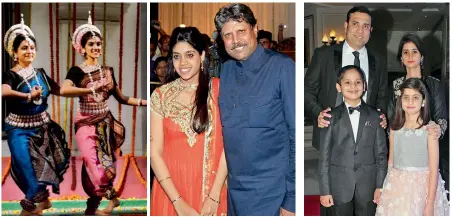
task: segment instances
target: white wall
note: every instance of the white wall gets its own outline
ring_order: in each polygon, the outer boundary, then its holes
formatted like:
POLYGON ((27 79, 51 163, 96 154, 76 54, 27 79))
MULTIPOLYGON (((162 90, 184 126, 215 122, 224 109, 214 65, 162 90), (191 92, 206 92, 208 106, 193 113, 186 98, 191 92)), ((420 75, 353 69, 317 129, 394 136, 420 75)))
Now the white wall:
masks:
MULTIPOLYGON (((127 96, 133 96, 135 45, 136 13, 137 3, 130 3, 124 11, 123 42, 123 70, 122 91, 127 96)), ((32 5, 32 23, 31 28, 37 40, 37 57, 33 64, 36 67, 44 68, 48 75, 51 76, 50 61, 49 10, 48 4, 38 4, 32 5)), ((117 81, 119 83, 119 52, 120 22, 107 22, 106 28, 108 33, 103 36, 106 46, 106 65, 113 67, 117 81)), ((147 53, 147 41, 146 34, 139 33, 139 51, 137 96, 147 100, 146 89, 148 83, 146 77, 148 67, 143 67, 148 64, 142 62, 147 53)), ((135 155, 146 155, 147 138, 146 129, 147 112, 146 107, 137 107, 136 131, 135 146, 135 155)), ((60 49, 59 53, 60 59, 60 79, 59 83, 62 84, 67 74, 67 47, 68 39, 67 20, 60 21, 60 49)), ((122 105, 122 122, 126 129, 126 138, 122 148, 123 154, 128 154, 131 152, 132 124, 132 107, 128 106, 122 105)), ((60 124, 66 131, 66 137, 69 138, 69 129, 73 131, 73 155, 79 155, 77 145, 74 134, 74 127, 69 127, 69 116, 67 126, 63 126, 65 101, 65 98, 61 98, 61 111, 60 124)), ((146 3, 140 6, 142 12, 140 22, 140 31, 147 33, 146 7, 146 3)), ((112 96, 108 102, 111 111, 114 117, 118 119, 118 103, 112 96)), ((76 65, 79 65, 83 60, 82 55, 76 54, 76 65)), ((103 32, 103 22, 95 21, 96 26, 103 32)), ((75 117, 75 112, 78 107, 78 97, 74 101, 74 119, 75 117)), ((88 22, 86 20, 77 20, 77 26, 88 22)), ((49 98, 49 104, 48 113, 52 112, 51 98, 49 98)), ((4 150, 4 157, 9 151, 4 150)), ((72 36, 72 26, 69 34, 72 36)), ((53 15, 55 19, 55 6, 53 15)), ((56 30, 54 25, 54 36, 56 30)), ((102 64, 102 57, 99 59, 102 64)), ((72 44, 70 48, 73 52, 72 44)), ((56 43, 54 38, 54 47, 56 43)))
MULTIPOLYGON (((328 36, 331 29, 335 30, 337 34, 345 36, 343 25, 346 19, 346 14, 351 7, 349 6, 344 7, 340 6, 332 8, 317 8, 313 6, 305 10, 305 16, 314 15, 315 21, 315 27, 316 31, 315 36, 315 47, 319 47, 323 45, 321 40, 324 34, 328 36)), ((396 59, 397 52, 399 43, 403 35, 410 32, 393 30, 389 30, 386 35, 376 30, 371 35, 369 45, 373 44, 374 48, 379 49, 381 45, 387 48, 386 49, 374 50, 379 52, 387 58, 388 71, 402 71, 400 64, 396 59)), ((442 31, 436 31, 434 34, 430 35, 430 31, 415 31, 415 33, 423 40, 425 44, 429 44, 429 46, 425 46, 427 54, 430 56, 425 57, 429 60, 426 66, 428 70, 432 68, 439 68, 442 60, 441 55, 442 31)))

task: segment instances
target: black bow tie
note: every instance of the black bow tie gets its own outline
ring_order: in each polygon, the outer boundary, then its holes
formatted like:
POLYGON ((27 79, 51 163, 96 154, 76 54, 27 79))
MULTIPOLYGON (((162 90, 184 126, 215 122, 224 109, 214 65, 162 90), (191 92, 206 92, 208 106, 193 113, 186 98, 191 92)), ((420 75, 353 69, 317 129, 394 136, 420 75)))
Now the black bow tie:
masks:
POLYGON ((355 107, 348 107, 349 113, 350 114, 351 114, 355 111, 353 110, 358 110, 356 111, 360 112, 361 106, 362 105, 358 105, 358 106, 354 108, 355 107))

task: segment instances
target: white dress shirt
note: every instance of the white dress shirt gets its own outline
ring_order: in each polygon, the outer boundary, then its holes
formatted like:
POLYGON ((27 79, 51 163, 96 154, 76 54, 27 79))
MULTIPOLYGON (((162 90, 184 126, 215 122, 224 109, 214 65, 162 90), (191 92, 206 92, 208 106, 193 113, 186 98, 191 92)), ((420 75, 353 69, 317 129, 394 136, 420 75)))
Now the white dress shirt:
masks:
MULTIPOLYGON (((354 65, 355 56, 354 56, 352 52, 356 51, 348 45, 350 44, 348 44, 346 40, 343 45, 342 62, 342 67, 349 65, 354 65)), ((360 67, 364 72, 366 81, 368 84, 369 79, 368 78, 369 72, 369 68, 367 50, 365 46, 358 50, 359 53, 360 67)), ((365 102, 367 102, 366 98, 367 94, 367 92, 365 92, 362 98, 365 102)))
MULTIPOLYGON (((359 126, 360 112, 359 113, 356 109, 352 114, 349 114, 349 107, 353 107, 345 101, 346 108, 349 115, 349 118, 351 123, 354 136, 354 140, 355 142, 357 138, 358 126, 359 126)), ((361 102, 359 102, 359 103, 356 107, 361 105, 361 102)))

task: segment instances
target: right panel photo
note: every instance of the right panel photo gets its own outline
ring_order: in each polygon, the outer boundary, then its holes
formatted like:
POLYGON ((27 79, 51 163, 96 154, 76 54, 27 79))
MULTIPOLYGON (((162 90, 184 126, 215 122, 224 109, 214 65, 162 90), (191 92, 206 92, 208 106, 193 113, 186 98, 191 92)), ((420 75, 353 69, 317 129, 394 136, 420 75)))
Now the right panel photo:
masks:
POLYGON ((295 177, 295 41, 296 28, 295 3, 152 3, 150 7, 150 57, 151 61, 150 84, 150 136, 151 184, 150 215, 155 216, 192 215, 240 215, 245 216, 296 215, 295 196, 295 177))
POLYGON ((449 3, 304 3, 304 38, 304 202, 304 216, 330 215, 347 216, 449 216, 449 152, 449 71, 449 3))

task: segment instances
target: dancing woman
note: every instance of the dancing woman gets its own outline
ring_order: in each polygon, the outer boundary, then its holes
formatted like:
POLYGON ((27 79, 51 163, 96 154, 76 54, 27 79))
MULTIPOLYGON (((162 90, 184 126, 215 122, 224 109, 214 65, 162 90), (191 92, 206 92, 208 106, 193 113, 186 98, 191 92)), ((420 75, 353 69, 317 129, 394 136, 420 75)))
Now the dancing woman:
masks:
POLYGON ((5 129, 8 139, 8 144, 11 154, 11 175, 14 181, 25 195, 24 199, 19 202, 22 208, 21 215, 38 215, 44 209, 50 208, 49 191, 45 188, 49 185, 53 187, 53 193, 60 194, 59 185, 63 180, 63 176, 69 165, 69 158, 70 154, 63 129, 57 123, 53 122, 46 111, 48 107, 47 100, 51 94, 60 95, 60 88, 58 84, 46 75, 45 71, 41 68, 34 68, 32 64, 36 56, 36 41, 33 33, 29 27, 25 25, 22 16, 21 23, 14 25, 7 31, 4 40, 4 45, 8 54, 14 59, 14 67, 8 71, 2 74, 2 97, 7 98, 6 109, 12 112, 5 118, 5 129))
POLYGON ((77 113, 75 122, 76 140, 84 161, 82 168, 82 184, 85 191, 89 197, 85 214, 90 215, 110 215, 115 207, 119 206, 119 201, 114 188, 113 183, 116 176, 116 163, 117 157, 114 151, 122 146, 125 136, 125 129, 122 123, 116 120, 110 112, 107 101, 112 94, 119 103, 134 106, 146 106, 147 101, 145 100, 124 96, 116 83, 112 67, 105 66, 101 66, 98 62, 102 49, 103 38, 99 29, 91 23, 91 16, 89 16, 88 23, 78 27, 73 34, 72 44, 76 52, 84 56, 85 61, 79 65, 71 67, 63 84, 62 91, 63 95, 72 96, 78 96, 80 105, 77 113), (102 210, 97 210, 102 197, 106 197, 110 201, 106 209, 102 210))

